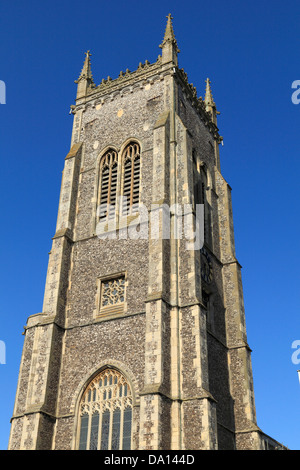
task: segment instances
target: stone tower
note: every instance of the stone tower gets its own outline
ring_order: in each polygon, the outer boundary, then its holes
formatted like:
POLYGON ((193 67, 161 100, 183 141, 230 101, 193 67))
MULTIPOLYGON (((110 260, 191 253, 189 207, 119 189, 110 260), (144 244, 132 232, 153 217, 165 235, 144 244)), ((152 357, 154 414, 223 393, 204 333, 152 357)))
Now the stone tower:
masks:
POLYGON ((198 97, 185 72, 178 67, 178 48, 169 14, 159 57, 155 63, 140 63, 136 70, 123 72, 115 79, 108 78, 96 87, 91 72, 90 52, 86 53, 83 69, 77 81, 76 104, 71 107, 74 119, 70 151, 65 158, 56 230, 50 254, 42 312, 28 317, 8 449, 184 449, 260 449, 277 444, 257 427, 256 420, 250 350, 247 342, 240 266, 235 253, 230 187, 221 174, 219 152, 220 137, 217 125, 217 111, 208 78, 204 100, 198 97), (195 234, 202 242, 191 246, 183 235, 183 221, 190 220, 195 234), (197 207, 202 208, 197 219, 197 207))

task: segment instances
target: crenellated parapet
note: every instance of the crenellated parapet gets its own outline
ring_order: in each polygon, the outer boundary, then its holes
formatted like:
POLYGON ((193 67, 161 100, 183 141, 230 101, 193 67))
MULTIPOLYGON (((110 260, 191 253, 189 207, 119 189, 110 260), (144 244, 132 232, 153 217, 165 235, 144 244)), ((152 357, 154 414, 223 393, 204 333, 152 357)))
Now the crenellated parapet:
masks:
MULTIPOLYGON (((118 78, 112 79, 109 75, 105 80, 104 77, 99 85, 95 85, 95 83, 90 81, 90 85, 86 87, 86 92, 84 96, 79 96, 76 100, 76 106, 71 105, 71 113, 74 114, 91 103, 97 101, 104 105, 106 100, 111 101, 116 96, 131 92, 136 88, 144 88, 147 84, 152 83, 157 80, 162 80, 171 74, 183 91, 187 98, 211 133, 218 144, 222 141, 215 118, 207 104, 202 98, 198 96, 196 87, 188 81, 188 76, 184 69, 170 64, 166 65, 162 63, 162 57, 160 54, 155 63, 150 63, 147 59, 144 63, 140 62, 138 67, 135 71, 126 70, 120 72, 118 78)), ((81 82, 77 81, 79 87, 81 82)))

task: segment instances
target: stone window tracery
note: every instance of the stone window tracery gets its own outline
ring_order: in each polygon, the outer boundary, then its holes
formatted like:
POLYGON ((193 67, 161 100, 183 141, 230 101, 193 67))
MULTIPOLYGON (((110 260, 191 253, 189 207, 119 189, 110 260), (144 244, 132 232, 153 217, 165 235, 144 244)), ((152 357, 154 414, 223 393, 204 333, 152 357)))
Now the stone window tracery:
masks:
POLYGON ((95 305, 94 318, 100 321, 102 317, 107 318, 126 314, 127 310, 126 294, 127 286, 127 272, 115 273, 109 276, 101 277, 97 279, 97 289, 95 301, 95 305))
POLYGON ((106 280, 102 282, 101 304, 101 308, 107 307, 124 303, 125 297, 125 280, 124 276, 122 277, 110 280, 106 280))
POLYGON ((116 220, 119 213, 122 217, 129 215, 134 214, 139 205, 140 193, 140 177, 141 163, 140 146, 137 142, 131 141, 125 148, 122 154, 111 148, 107 150, 100 160, 99 177, 99 185, 97 203, 97 214, 99 222, 107 222, 112 219, 116 220), (119 207, 119 197, 122 197, 121 207, 119 207))
POLYGON ((111 368, 107 368, 99 373, 90 383, 85 391, 81 400, 79 412, 79 450, 130 450, 132 438, 132 395, 131 388, 127 380, 123 374, 117 370, 111 368))

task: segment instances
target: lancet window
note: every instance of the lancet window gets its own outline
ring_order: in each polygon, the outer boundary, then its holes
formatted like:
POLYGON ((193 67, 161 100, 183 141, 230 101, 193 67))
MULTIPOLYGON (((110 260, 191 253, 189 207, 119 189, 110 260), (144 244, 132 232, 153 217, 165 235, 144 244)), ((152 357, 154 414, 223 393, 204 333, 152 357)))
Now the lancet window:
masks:
POLYGON ((122 156, 123 170, 122 195, 123 199, 122 206, 122 214, 127 215, 133 212, 137 208, 139 203, 140 181, 140 147, 138 143, 132 141, 125 149, 122 156))
POLYGON ((100 167, 100 208, 99 213, 100 221, 104 219, 110 219, 115 217, 116 206, 117 188, 118 159, 118 153, 110 148, 103 156, 101 160, 100 167))

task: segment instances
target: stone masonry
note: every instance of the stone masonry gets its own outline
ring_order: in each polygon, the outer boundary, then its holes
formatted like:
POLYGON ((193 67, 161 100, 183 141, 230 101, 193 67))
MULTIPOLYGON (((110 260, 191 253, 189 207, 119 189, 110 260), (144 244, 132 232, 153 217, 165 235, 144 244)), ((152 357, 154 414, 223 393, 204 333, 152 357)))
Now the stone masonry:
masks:
MULTIPOLYGON (((250 348, 247 342, 241 273, 235 250, 230 187, 221 174, 219 145, 222 140, 217 125, 217 112, 208 79, 204 101, 178 65, 178 48, 169 14, 159 57, 155 63, 140 63, 136 70, 123 72, 115 79, 108 78, 96 86, 92 77, 90 55, 88 51, 77 84, 76 104, 71 107, 74 119, 70 151, 65 159, 56 229, 50 254, 42 312, 29 317, 25 330, 25 338, 8 449, 37 450, 44 449, 73 450, 79 447, 79 408, 83 394, 91 380, 99 371, 114 367, 126 377, 132 393, 132 449, 164 449, 187 450, 264 449, 266 440, 275 447, 279 444, 262 433, 256 422, 250 348), (137 234, 136 239, 97 237, 97 231, 101 158, 110 147, 119 155, 131 141, 139 143, 141 155, 139 201, 147 208, 149 219, 159 221, 158 238, 138 236, 139 218, 131 217, 130 226, 137 234), (168 213, 166 207, 189 205, 192 215, 195 209, 195 176, 201 186, 206 225, 203 249, 187 250, 185 238, 163 238, 163 221, 169 216, 172 235, 179 223, 174 209, 168 213), (125 276, 126 296, 122 309, 115 309, 111 315, 100 314, 101 280, 119 273, 125 276), (205 277, 205 267, 211 271, 205 277)), ((117 191, 122 187, 118 176, 117 191)))

